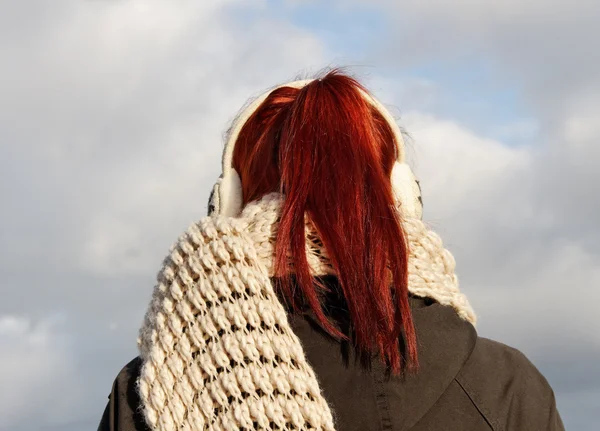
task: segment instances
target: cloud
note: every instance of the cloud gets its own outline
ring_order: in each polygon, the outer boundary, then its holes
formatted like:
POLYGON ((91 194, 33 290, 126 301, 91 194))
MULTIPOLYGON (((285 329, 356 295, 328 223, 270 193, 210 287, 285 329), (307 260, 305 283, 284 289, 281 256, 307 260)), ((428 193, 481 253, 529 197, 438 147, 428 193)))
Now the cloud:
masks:
POLYGON ((72 346, 61 318, 55 317, 35 322, 27 317, 4 315, 0 317, 0 349, 3 353, 0 359, 0 379, 2 386, 0 393, 0 429, 20 429, 25 417, 39 425, 45 424, 54 425, 64 423, 66 418, 73 418, 84 405, 81 398, 85 393, 85 387, 80 385, 75 377, 72 356, 72 346), (68 391, 61 391, 65 382, 68 382, 68 391), (33 405, 35 415, 31 414, 33 405))
POLYGON ((429 61, 465 60, 475 55, 492 63, 494 72, 529 84, 521 90, 540 97, 540 90, 547 90, 550 84, 556 85, 552 91, 546 94, 548 98, 573 94, 573 90, 584 87, 597 79, 600 62, 596 56, 590 56, 599 31, 595 23, 600 15, 600 10, 594 0, 579 0, 575 2, 538 0, 529 2, 509 1, 503 2, 464 0, 450 2, 439 0, 425 2, 380 0, 368 3, 373 7, 382 7, 391 25, 388 43, 381 46, 383 50, 397 49, 405 55, 387 56, 388 60, 400 63, 411 63, 429 61))
MULTIPOLYGON (((411 135, 416 170, 421 172, 427 216, 442 230, 446 240, 456 251, 464 287, 482 307, 490 322, 499 321, 512 309, 518 318, 494 325, 482 323, 489 332, 521 345, 541 360, 546 353, 534 348, 536 335, 545 341, 557 335, 537 331, 555 330, 562 341, 585 334, 595 346, 600 340, 587 329, 600 323, 591 305, 597 297, 598 273, 600 265, 600 233, 596 216, 600 210, 597 187, 600 180, 599 124, 600 116, 600 59, 590 55, 600 34, 596 23, 600 15, 596 2, 585 0, 574 2, 478 2, 467 0, 449 3, 440 0, 431 2, 395 1, 370 2, 371 7, 385 11, 390 27, 389 37, 370 54, 397 73, 409 76, 424 66, 433 64, 437 72, 428 77, 426 92, 422 86, 413 86, 418 92, 409 93, 389 77, 384 83, 395 105, 402 108, 401 123, 411 135), (527 146, 508 146, 509 137, 495 129, 494 139, 476 132, 476 121, 460 123, 449 119, 462 105, 467 92, 478 91, 467 81, 474 75, 485 75, 500 88, 518 89, 517 98, 527 116, 513 121, 518 133, 525 133, 527 146), (437 79, 451 72, 457 74, 456 85, 461 89, 449 105, 437 79), (584 297, 590 300, 570 307, 565 302, 565 297, 584 297), (532 316, 539 320, 532 331, 532 316), (519 301, 514 301, 515 289, 519 292, 519 301)), ((594 383, 600 387, 600 377, 594 383)))
MULTIPOLYGON (((600 398, 600 391, 596 390, 585 390, 567 394, 561 399, 562 403, 561 406, 564 411, 570 412, 570 421, 564 425, 569 429, 581 431, 595 431, 597 424, 596 420, 597 416, 596 412, 598 404, 597 400, 600 398)), ((565 368, 563 368, 559 372, 564 374, 565 368)))
MULTIPOLYGON (((53 267, 70 262, 80 269, 108 275, 138 273, 151 269, 156 261, 157 247, 165 251, 178 228, 204 213, 210 186, 218 175, 223 132, 235 114, 231 107, 241 107, 249 95, 321 62, 322 48, 317 40, 297 28, 271 19, 264 9, 260 17, 249 22, 228 12, 229 2, 184 2, 175 6, 164 2, 78 2, 47 11, 43 25, 31 29, 23 43, 10 43, 11 56, 3 62, 10 79, 4 81, 2 111, 8 117, 8 126, 0 132, 3 171, 12 184, 3 191, 4 201, 14 210, 4 215, 8 246, 2 249, 5 267, 22 266, 35 252, 40 266, 53 267), (22 241, 23 235, 36 237, 35 243, 22 241)), ((11 37, 21 36, 24 31, 8 26, 11 37)), ((30 9, 13 7, 14 19, 30 9)), ((249 13, 265 6, 248 6, 249 13)), ((241 16, 247 7, 240 7, 241 16)))
MULTIPOLYGON (((427 219, 432 226, 444 231, 444 237, 463 257, 463 261, 469 264, 463 269, 477 286, 502 287, 509 282, 520 282, 557 296, 557 302, 566 293, 560 283, 576 285, 568 288, 571 293, 580 289, 582 294, 599 281, 600 256, 580 243, 579 238, 562 232, 564 220, 555 211, 542 207, 539 195, 556 195, 553 184, 540 180, 540 166, 538 160, 545 155, 538 150, 526 147, 511 148, 497 141, 481 137, 456 123, 416 112, 405 114, 403 123, 411 135, 411 146, 416 174, 421 177, 427 219), (489 273, 495 273, 491 280, 489 273)), ((590 307, 587 325, 597 320, 590 307)), ((573 317, 573 324, 582 319, 580 313, 578 318, 573 317)), ((489 299, 497 300, 495 295, 489 299)))
POLYGON ((0 429, 88 429, 97 424, 113 380, 120 367, 135 355, 135 337, 154 283, 154 274, 173 240, 191 221, 205 215, 208 194, 219 173, 223 132, 248 97, 267 87, 321 67, 325 56, 321 42, 305 31, 271 16, 264 2, 130 1, 116 2, 62 2, 58 5, 7 3, 0 18, 0 65, 3 69, 0 141, 1 198, 3 203, 0 227, 0 265, 3 299, 0 303, 2 360, 0 429), (57 313, 67 317, 56 323, 49 316, 57 313))
MULTIPOLYGON (((0 216, 0 268, 3 296, 0 306, 1 383, 0 400, 0 429, 81 429, 95 427, 116 372, 136 352, 133 342, 159 265, 171 242, 188 223, 204 214, 209 190, 218 174, 223 132, 248 97, 303 72, 315 71, 329 61, 331 52, 312 32, 270 14, 268 2, 131 0, 118 2, 3 2, 0 18, 1 116, 0 141, 0 193, 4 210, 0 216), (56 387, 68 389, 63 399, 55 396, 56 387)), ((411 138, 409 154, 423 185, 426 218, 457 258, 459 280, 480 315, 480 332, 520 348, 533 358, 558 391, 560 406, 569 411, 570 427, 585 422, 600 391, 596 364, 600 356, 596 305, 600 278, 598 171, 600 61, 594 56, 600 12, 593 1, 565 2, 445 2, 369 2, 369 6, 389 19, 384 41, 361 48, 361 59, 350 59, 356 47, 347 47, 348 63, 375 64, 378 73, 366 80, 385 103, 391 104, 411 138), (442 76, 446 67, 470 66, 482 62, 491 80, 515 91, 526 115, 507 121, 491 118, 492 127, 484 134, 474 121, 458 121, 452 112, 461 106, 460 92, 449 95, 445 84, 432 76, 418 77, 418 67, 433 64, 442 76), (526 145, 508 145, 513 139, 526 145)), ((469 78, 457 75, 456 85, 469 89, 469 78)), ((302 2, 295 1, 291 8, 302 9, 302 2)))
MULTIPOLYGON (((580 179, 586 175, 598 179, 597 172, 585 168, 596 162, 594 145, 588 145, 588 139, 595 139, 595 128, 584 123, 577 126, 583 131, 566 136, 568 151, 563 146, 509 147, 501 142, 485 138, 454 122, 418 112, 407 112, 401 122, 409 132, 413 163, 422 185, 426 221, 441 234, 445 244, 455 255, 459 280, 479 316, 479 333, 518 348, 527 354, 547 377, 557 393, 560 408, 571 427, 586 420, 577 419, 573 403, 582 393, 600 395, 600 376, 596 365, 600 359, 600 335, 596 329, 600 324, 596 305, 600 300, 600 258, 596 212, 589 209, 598 203, 582 203, 577 200, 595 195, 597 182, 587 184, 580 179)), ((587 418, 593 410, 586 410, 587 418)))

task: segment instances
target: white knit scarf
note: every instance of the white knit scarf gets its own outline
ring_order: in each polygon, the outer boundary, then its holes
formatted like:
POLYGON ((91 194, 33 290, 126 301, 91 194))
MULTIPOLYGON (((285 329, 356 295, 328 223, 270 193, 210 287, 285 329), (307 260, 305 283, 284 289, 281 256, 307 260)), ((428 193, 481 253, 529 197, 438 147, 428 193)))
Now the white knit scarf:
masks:
MULTIPOLYGON (((278 299, 271 282, 275 241, 282 200, 281 194, 273 193, 247 205, 239 218, 207 217, 191 225, 172 247, 163 264, 138 340, 140 354, 143 364, 138 386, 143 412, 150 429, 164 431, 237 430, 334 430, 332 414, 320 390, 316 375, 306 360, 300 341, 290 328, 285 309, 278 299)), ((459 291, 454 269, 455 263, 451 254, 443 248, 439 236, 427 229, 420 220, 410 219, 402 223, 409 241, 409 291, 418 296, 431 298, 442 304, 453 307, 462 318, 474 323, 475 316, 465 296, 459 291)), ((307 254, 314 275, 333 273, 328 258, 311 224, 307 221, 307 254)))

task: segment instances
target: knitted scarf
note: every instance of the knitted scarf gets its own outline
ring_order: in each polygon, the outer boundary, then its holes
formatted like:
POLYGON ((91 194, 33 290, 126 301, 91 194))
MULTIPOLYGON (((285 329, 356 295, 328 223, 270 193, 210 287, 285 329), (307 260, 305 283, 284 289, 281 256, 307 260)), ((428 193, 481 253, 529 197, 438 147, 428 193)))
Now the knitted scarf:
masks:
MULTIPOLYGON (((284 307, 279 301, 271 282, 275 241, 282 200, 282 195, 272 193, 246 206, 239 218, 216 216, 206 217, 191 225, 172 247, 161 269, 138 340, 142 367, 138 385, 144 416, 150 429, 164 431, 237 430, 334 430, 332 414, 320 390, 316 375, 306 360, 300 341, 290 327, 284 307)), ((474 323, 475 316, 465 296, 460 293, 454 271, 455 263, 451 254, 443 248, 440 238, 418 219, 407 219, 403 224, 409 243, 409 291, 418 296, 427 297, 454 308, 462 318, 474 323)), ((314 275, 334 273, 313 226, 307 221, 306 231, 308 260, 314 275)))

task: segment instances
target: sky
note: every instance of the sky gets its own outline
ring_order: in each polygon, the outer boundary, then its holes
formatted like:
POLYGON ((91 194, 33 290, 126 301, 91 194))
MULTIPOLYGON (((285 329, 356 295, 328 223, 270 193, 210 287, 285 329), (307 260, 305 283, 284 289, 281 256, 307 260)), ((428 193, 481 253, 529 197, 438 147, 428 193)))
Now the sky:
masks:
POLYGON ((386 0, 255 0, 61 0, 0 0, 0 289, 0 431, 76 431, 96 428, 117 372, 137 354, 135 341, 162 259, 181 230, 205 214, 209 191, 219 174, 224 132, 245 102, 268 88, 298 77, 308 77, 328 67, 344 66, 388 106, 408 135, 408 158, 422 185, 426 220, 456 257, 459 283, 478 314, 478 333, 521 349, 552 384, 567 430, 597 430, 600 402, 600 230, 598 220, 600 170, 600 56, 596 53, 600 32, 600 6, 596 0, 502 0, 386 0))

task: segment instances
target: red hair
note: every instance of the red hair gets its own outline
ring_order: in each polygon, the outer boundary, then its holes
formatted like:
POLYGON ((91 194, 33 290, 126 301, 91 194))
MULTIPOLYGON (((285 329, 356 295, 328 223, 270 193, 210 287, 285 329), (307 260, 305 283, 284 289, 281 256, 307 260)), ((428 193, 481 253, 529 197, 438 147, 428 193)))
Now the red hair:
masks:
POLYGON ((331 322, 323 310, 322 295, 325 286, 311 275, 305 250, 305 213, 309 216, 329 256, 350 314, 356 347, 364 353, 376 351, 394 372, 417 366, 416 339, 408 297, 407 245, 399 213, 395 206, 390 177, 397 154, 397 144, 390 126, 380 113, 361 94, 365 89, 354 79, 335 70, 301 88, 283 87, 274 90, 249 118, 241 130, 233 151, 233 166, 240 175, 244 205, 274 191, 280 191, 285 195, 275 249, 275 276, 282 281, 280 285, 285 298, 295 305, 294 287, 298 286, 301 295, 325 329, 334 336, 346 338, 331 322), (295 282, 289 273, 290 255, 294 270, 295 282))

